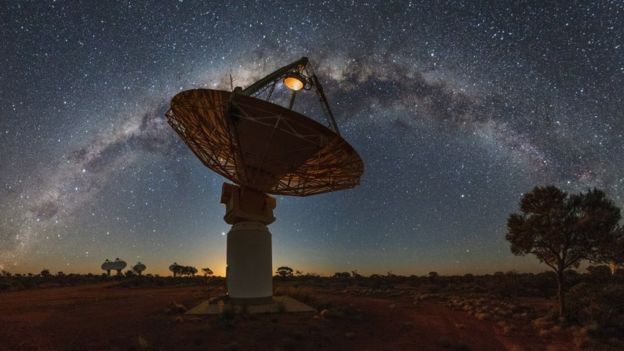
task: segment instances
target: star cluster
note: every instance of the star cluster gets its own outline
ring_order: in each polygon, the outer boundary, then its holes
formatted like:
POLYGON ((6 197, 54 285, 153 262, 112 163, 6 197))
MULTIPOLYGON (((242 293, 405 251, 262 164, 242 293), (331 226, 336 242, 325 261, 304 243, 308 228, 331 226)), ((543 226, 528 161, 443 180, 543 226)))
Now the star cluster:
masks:
POLYGON ((272 2, 6 2, 0 9, 0 64, 0 268, 18 271, 36 271, 46 268, 80 272, 97 271, 104 258, 141 259, 151 271, 163 273, 172 261, 210 268, 223 275, 226 225, 219 199, 222 178, 203 167, 167 124, 164 115, 170 98, 179 91, 198 87, 230 89, 230 74, 235 85, 243 86, 302 56, 308 56, 322 80, 343 135, 363 157, 366 170, 359 188, 306 198, 278 197, 277 222, 272 225, 275 266, 288 265, 303 271, 322 273, 356 269, 363 273, 454 273, 540 269, 534 260, 513 257, 504 239, 506 215, 515 210, 520 196, 535 185, 554 184, 574 193, 594 186, 605 190, 618 205, 624 205, 624 122, 622 94, 624 87, 624 8, 621 2, 546 4, 539 2, 480 4, 476 2, 354 2, 348 1, 272 2))

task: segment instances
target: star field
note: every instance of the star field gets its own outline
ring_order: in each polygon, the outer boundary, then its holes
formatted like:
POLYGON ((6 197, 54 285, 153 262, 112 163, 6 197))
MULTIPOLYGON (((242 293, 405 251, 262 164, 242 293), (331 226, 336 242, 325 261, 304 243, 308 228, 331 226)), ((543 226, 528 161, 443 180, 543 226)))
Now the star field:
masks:
POLYGON ((363 274, 392 272, 404 274, 485 272, 541 269, 533 259, 513 257, 504 238, 506 216, 516 209, 521 195, 536 185, 553 184, 571 192, 600 187, 620 206, 624 205, 624 5, 620 2, 561 4, 448 2, 234 2, 15 2, 0 5, 0 232, 0 269, 37 272, 43 268, 76 272, 97 272, 103 259, 121 257, 128 261, 142 260, 152 273, 164 273, 171 261, 210 268, 223 275, 225 262, 224 209, 219 203, 222 179, 203 166, 170 128, 163 117, 171 97, 179 91, 198 87, 230 89, 229 75, 241 87, 302 56, 309 56, 321 79, 344 137, 358 150, 366 166, 361 185, 351 190, 304 198, 277 197, 276 222, 272 225, 274 266, 285 265, 307 272, 327 273, 356 269, 363 274))

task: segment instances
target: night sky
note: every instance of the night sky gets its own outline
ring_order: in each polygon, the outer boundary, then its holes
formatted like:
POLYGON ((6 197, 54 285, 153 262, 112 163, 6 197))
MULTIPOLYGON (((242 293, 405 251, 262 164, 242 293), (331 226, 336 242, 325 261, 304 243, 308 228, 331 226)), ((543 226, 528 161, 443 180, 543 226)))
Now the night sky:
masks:
POLYGON ((520 196, 537 185, 553 184, 574 192, 600 187, 621 207, 624 203, 624 6, 622 1, 550 5, 522 2, 454 2, 449 4, 380 1, 376 4, 329 1, 321 3, 299 1, 218 2, 0 1, 0 268, 15 272, 59 271, 99 273, 103 259, 119 257, 133 264, 139 259, 148 266, 146 273, 166 273, 171 262, 210 268, 224 275, 226 222, 219 196, 223 179, 202 165, 163 118, 171 98, 179 91, 201 87, 230 89, 229 75, 242 87, 301 56, 309 56, 323 83, 343 136, 357 149, 366 165, 361 185, 355 189, 304 198, 279 197, 273 225, 273 266, 287 265, 302 271, 328 274, 338 271, 408 274, 546 270, 533 258, 514 258, 504 237, 507 214, 517 209, 520 196))

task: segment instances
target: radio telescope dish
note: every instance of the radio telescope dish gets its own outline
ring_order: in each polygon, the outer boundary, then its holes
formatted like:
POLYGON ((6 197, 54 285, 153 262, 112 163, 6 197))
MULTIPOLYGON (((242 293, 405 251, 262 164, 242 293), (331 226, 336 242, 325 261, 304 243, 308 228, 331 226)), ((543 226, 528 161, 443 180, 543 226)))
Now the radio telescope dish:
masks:
POLYGON ((353 148, 339 135, 323 125, 296 112, 254 97, 218 90, 198 89, 181 92, 173 98, 168 114, 169 122, 199 159, 208 167, 237 184, 270 194, 305 196, 351 188, 357 185, 363 172, 363 163, 353 148))
POLYGON ((132 270, 138 274, 138 275, 142 275, 142 272, 146 270, 146 266, 143 263, 139 262, 137 264, 133 266, 132 270))
POLYGON ((266 194, 305 196, 352 188, 358 185, 364 170, 363 162, 355 150, 341 137, 332 112, 319 80, 305 57, 275 71, 244 89, 237 87, 232 92, 208 89, 196 89, 181 92, 172 98, 170 109, 166 114, 169 123, 204 165, 236 184, 223 184, 221 202, 226 205, 225 221, 233 226, 227 237, 227 283, 228 295, 233 302, 262 303, 272 301, 271 236, 266 226, 274 221, 273 212, 276 200, 266 194), (296 99, 301 94, 316 94, 321 108, 328 122, 326 126, 292 109, 296 99), (291 94, 287 106, 282 106, 271 100, 277 90, 291 94))
POLYGON ((114 270, 114 264, 108 259, 106 259, 103 264, 102 262, 101 269, 105 271, 106 271, 106 275, 109 276, 110 276, 110 272, 113 268, 114 270))
POLYGON ((121 271, 126 267, 127 263, 124 261, 118 258, 116 258, 115 261, 111 262, 111 264, 110 266, 112 270, 116 270, 117 271, 117 275, 121 275, 121 271))

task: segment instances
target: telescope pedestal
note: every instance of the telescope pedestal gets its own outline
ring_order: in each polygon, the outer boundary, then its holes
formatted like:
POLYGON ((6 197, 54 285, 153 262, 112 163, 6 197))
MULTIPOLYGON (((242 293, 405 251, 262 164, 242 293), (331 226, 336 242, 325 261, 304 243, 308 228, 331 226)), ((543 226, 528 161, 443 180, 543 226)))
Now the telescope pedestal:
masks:
POLYGON ((226 270, 227 284, 227 291, 230 301, 234 304, 263 304, 272 302, 272 258, 271 235, 266 225, 259 222, 244 221, 234 224, 227 235, 227 266, 226 270))
POLYGON ((214 297, 189 310, 186 314, 193 315, 201 315, 220 314, 226 311, 230 311, 234 313, 252 313, 315 312, 315 309, 287 296, 272 296, 272 261, 271 238, 267 225, 274 221, 273 210, 275 206, 275 199, 261 192, 225 183, 223 183, 221 202, 226 205, 226 214, 223 219, 232 226, 227 236, 227 266, 226 270, 227 296, 223 297, 214 297))
POLYGON ((275 199, 261 192, 252 189, 239 187, 228 183, 223 183, 221 202, 226 205, 226 214, 223 219, 233 226, 227 235, 227 266, 226 270, 227 292, 230 301, 234 304, 264 304, 272 302, 272 260, 271 237, 267 225, 274 221, 273 210, 275 206, 275 199))

